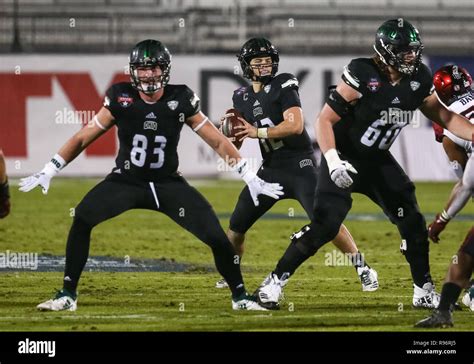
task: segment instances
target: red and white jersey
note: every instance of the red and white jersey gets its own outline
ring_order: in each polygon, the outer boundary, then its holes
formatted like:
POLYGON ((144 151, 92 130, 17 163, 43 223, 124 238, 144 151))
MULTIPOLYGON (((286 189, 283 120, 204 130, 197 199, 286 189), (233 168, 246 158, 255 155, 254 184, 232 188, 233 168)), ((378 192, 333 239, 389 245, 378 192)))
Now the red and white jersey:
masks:
MULTIPOLYGON (((458 99, 448 106, 449 110, 450 110, 467 118, 474 124, 474 91, 471 91, 464 96, 458 99)), ((468 141, 460 138, 456 136, 446 129, 444 129, 443 134, 455 143, 461 147, 465 149, 469 155, 472 151, 472 141, 468 141)))

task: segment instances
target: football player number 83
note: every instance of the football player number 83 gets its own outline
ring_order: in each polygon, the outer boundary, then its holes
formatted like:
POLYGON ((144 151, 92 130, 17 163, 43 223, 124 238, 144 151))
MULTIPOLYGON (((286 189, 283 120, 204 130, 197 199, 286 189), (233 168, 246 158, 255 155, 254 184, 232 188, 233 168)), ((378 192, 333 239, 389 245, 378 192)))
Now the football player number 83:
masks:
MULTIPOLYGON (((373 122, 368 128, 364 134, 361 138, 361 143, 369 147, 371 147, 375 144, 379 137, 382 132, 381 127, 385 126, 386 122, 380 119, 373 122)), ((386 133, 381 140, 378 146, 379 149, 384 150, 388 149, 394 141, 400 132, 402 126, 396 123, 384 132, 386 133)))
MULTIPOLYGON (((133 139, 133 147, 131 151, 131 162, 135 165, 139 167, 143 167, 145 163, 146 157, 146 153, 148 145, 148 140, 146 136, 140 134, 136 134, 133 139)), ((157 154, 156 162, 150 163, 150 168, 153 169, 161 168, 164 163, 164 149, 166 146, 167 141, 166 137, 162 136, 155 136, 154 142, 157 144, 157 148, 153 148, 153 154, 157 154)))

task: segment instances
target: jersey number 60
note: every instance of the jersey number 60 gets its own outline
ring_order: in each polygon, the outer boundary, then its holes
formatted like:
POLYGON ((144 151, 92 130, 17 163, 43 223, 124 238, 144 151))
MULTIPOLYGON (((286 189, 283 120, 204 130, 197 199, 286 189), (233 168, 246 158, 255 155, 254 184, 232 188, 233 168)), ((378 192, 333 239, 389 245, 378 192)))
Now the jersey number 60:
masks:
MULTIPOLYGON (((386 123, 382 120, 376 120, 368 128, 364 134, 361 138, 360 142, 368 147, 372 147, 376 142, 383 131, 382 129, 386 123)), ((392 144, 395 140, 398 135, 401 131, 401 128, 405 125, 395 124, 385 131, 385 133, 378 146, 379 149, 384 150, 389 149, 392 144)))

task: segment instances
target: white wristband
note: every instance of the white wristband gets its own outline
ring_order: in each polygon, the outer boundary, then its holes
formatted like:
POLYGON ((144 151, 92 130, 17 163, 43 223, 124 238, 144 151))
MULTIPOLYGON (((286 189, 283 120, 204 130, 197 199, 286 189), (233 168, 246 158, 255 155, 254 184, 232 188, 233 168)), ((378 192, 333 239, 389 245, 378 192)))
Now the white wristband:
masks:
POLYGON ((268 137, 268 128, 258 128, 257 131, 257 135, 258 139, 267 139, 268 137))
POLYGON ((249 163, 244 159, 243 158, 235 165, 234 169, 244 181, 248 184, 250 180, 251 180, 255 177, 255 173, 251 171, 249 167, 249 163))
POLYGON ((451 218, 451 216, 445 211, 447 210, 443 210, 441 214, 440 215, 440 219, 444 222, 449 222, 451 218))
POLYGON ((51 160, 51 161, 46 164, 43 170, 44 173, 50 176, 54 176, 59 173, 59 171, 65 167, 67 163, 66 162, 59 154, 55 154, 51 160))
POLYGON ((332 171, 337 168, 337 167, 341 162, 341 161, 337 152, 336 149, 332 148, 325 153, 324 152, 324 156, 328 165, 329 172, 330 171, 332 171))

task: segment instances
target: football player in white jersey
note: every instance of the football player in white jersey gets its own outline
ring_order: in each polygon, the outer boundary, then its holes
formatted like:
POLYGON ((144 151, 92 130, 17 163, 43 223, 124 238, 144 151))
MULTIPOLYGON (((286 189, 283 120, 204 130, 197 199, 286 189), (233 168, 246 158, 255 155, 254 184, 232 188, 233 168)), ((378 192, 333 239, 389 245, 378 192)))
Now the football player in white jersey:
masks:
MULTIPOLYGON (((444 128, 434 127, 437 141, 441 142, 459 179, 454 187, 444 210, 436 216, 435 220, 429 225, 429 238, 436 243, 440 241, 439 236, 449 222, 465 205, 474 191, 474 163, 472 153, 472 142, 466 141, 455 136, 444 128)), ((450 265, 445 282, 443 286, 439 305, 432 315, 417 323, 416 327, 453 327, 453 322, 451 313, 462 289, 468 286, 474 265, 474 226, 469 232, 464 242, 459 249, 456 255, 456 261, 450 265)), ((440 68, 434 75, 433 82, 439 99, 452 111, 464 116, 474 122, 474 92, 471 87, 472 79, 468 71, 458 65, 451 65, 440 68)), ((462 302, 474 311, 474 304, 470 289, 464 296, 462 302)))
MULTIPOLYGON (((439 242, 439 235, 444 229, 450 220, 464 207, 472 193, 474 186, 474 173, 465 173, 467 166, 469 157, 472 152, 472 142, 457 137, 447 130, 442 128, 438 125, 434 124, 436 140, 442 143, 446 153, 450 160, 453 169, 459 179, 458 183, 454 187, 444 210, 438 214, 433 222, 429 227, 429 236, 433 242, 439 242)), ((464 116, 469 119, 474 123, 474 90, 471 89, 472 79, 469 73, 463 68, 456 65, 450 65, 440 68, 435 74, 433 80, 437 94, 441 101, 452 111, 464 116)))

